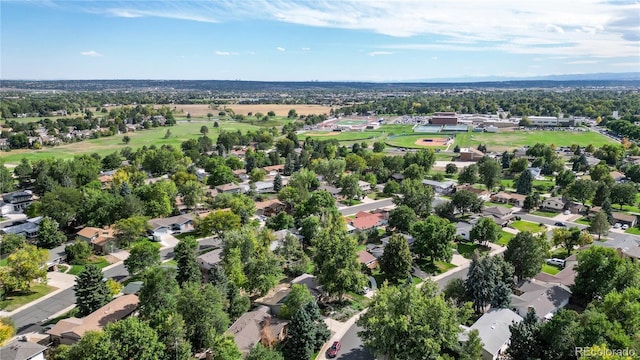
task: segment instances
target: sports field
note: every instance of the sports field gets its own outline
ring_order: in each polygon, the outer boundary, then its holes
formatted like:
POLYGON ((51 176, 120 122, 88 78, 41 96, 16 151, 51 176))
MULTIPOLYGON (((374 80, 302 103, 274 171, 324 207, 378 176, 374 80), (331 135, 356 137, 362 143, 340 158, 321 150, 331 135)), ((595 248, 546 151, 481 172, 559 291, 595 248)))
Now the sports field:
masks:
POLYGON ((531 146, 537 143, 554 144, 557 146, 569 146, 573 144, 584 146, 591 144, 597 147, 607 144, 616 143, 613 140, 596 132, 589 131, 581 132, 559 131, 513 131, 509 132, 489 133, 461 133, 456 135, 455 144, 462 148, 465 147, 475 147, 480 144, 485 144, 490 151, 502 151, 515 149, 526 145, 531 146))
POLYGON ((334 139, 340 141, 353 141, 370 139, 374 139, 382 135, 381 131, 375 132, 371 131, 365 132, 352 132, 348 131, 340 132, 325 132, 320 131, 316 132, 307 132, 299 135, 299 138, 302 139, 309 137, 314 138, 318 138, 322 140, 330 140, 334 139))
POLYGON ((339 120, 335 122, 335 124, 342 125, 363 125, 367 123, 367 120, 349 119, 345 119, 347 120, 339 120))
POLYGON ((443 149, 447 147, 443 145, 438 146, 437 143, 441 144, 445 140, 451 135, 431 134, 420 134, 418 135, 402 135, 388 138, 385 143, 390 146, 406 148, 423 148, 427 147, 432 148, 438 148, 443 149), (425 141, 425 139, 439 139, 432 142, 425 141))
POLYGON ((13 150, 9 152, 0 152, 0 160, 8 164, 18 164, 23 157, 33 160, 51 157, 63 159, 69 159, 79 154, 95 152, 103 156, 128 146, 134 149, 145 146, 170 144, 178 148, 184 140, 201 137, 200 129, 203 125, 207 125, 209 129, 208 135, 215 143, 220 129, 232 131, 239 130, 243 131, 260 129, 261 127, 233 121, 218 121, 219 128, 212 128, 213 121, 193 121, 189 122, 179 122, 173 127, 162 127, 95 139, 53 147, 48 147, 41 150, 13 150), (122 141, 124 135, 130 136, 130 143, 125 145, 122 141), (163 138, 169 129, 172 135, 168 138, 163 138))

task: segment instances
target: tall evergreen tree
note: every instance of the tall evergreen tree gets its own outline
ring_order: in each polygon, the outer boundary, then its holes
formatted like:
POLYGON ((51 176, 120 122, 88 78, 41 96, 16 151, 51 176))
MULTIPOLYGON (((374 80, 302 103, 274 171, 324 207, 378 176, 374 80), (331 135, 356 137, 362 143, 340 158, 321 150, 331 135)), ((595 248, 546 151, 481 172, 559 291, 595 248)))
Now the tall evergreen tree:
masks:
POLYGON ((461 348, 459 360, 482 360, 483 347, 484 345, 480 339, 478 329, 473 329, 475 330, 470 331, 466 342, 464 342, 461 348))
POLYGON ((526 170, 522 172, 518 178, 516 185, 516 190, 518 194, 527 195, 528 195, 532 192, 533 186, 533 178, 531 175, 530 171, 526 170))
POLYGON ((604 182, 600 181, 596 190, 596 192, 592 200, 592 204, 595 206, 602 206, 603 203, 610 198, 610 186, 608 185, 604 182))
POLYGON ((318 351, 329 338, 331 334, 321 315, 318 307, 315 302, 309 302, 294 314, 289 326, 287 339, 283 351, 286 360, 294 360, 311 359, 314 353, 318 351))
POLYGON ((295 171, 294 168, 294 157, 292 154, 288 154, 285 160, 285 163, 283 172, 285 176, 291 176, 291 174, 295 171))
POLYGON ((616 222, 615 221, 612 214, 613 212, 612 206, 610 201, 608 200, 610 199, 605 199, 601 206, 601 210, 607 215, 607 219, 610 224, 614 224, 616 222))
POLYGON ((78 276, 74 287, 76 298, 76 303, 80 316, 85 316, 95 311, 109 302, 112 297, 110 292, 106 284, 103 280, 104 276, 101 270, 96 265, 87 265, 83 271, 78 276))
POLYGON ((279 192, 282 188, 282 176, 281 178, 280 174, 277 174, 274 179, 273 188, 274 188, 274 192, 279 192))

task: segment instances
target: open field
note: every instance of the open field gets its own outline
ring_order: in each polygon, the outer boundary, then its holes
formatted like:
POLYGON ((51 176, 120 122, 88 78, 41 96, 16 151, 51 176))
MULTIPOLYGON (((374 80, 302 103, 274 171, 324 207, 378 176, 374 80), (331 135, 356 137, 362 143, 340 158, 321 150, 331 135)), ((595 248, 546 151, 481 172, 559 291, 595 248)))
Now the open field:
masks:
POLYGON ((212 122, 204 121, 193 121, 189 122, 178 122, 175 126, 155 128, 95 139, 36 150, 27 149, 15 150, 8 152, 0 152, 0 160, 8 164, 18 164, 23 157, 33 160, 37 160, 50 157, 68 159, 80 154, 96 152, 102 156, 122 149, 128 146, 134 149, 144 146, 154 145, 159 146, 167 144, 179 147, 183 141, 202 136, 200 129, 203 124, 209 127, 208 135, 215 143, 220 129, 232 131, 239 130, 243 131, 260 129, 261 127, 249 124, 232 121, 218 121, 219 128, 212 128, 212 122), (126 135, 132 139, 126 146, 121 139, 126 135), (165 140, 164 136, 167 130, 171 131, 171 136, 165 140))
POLYGON ((515 149, 525 145, 533 146, 537 143, 554 144, 557 146, 569 146, 573 144, 577 144, 581 146, 585 146, 592 144, 597 147, 607 144, 615 143, 613 140, 595 132, 543 131, 514 131, 510 132, 488 133, 460 133, 456 135, 455 144, 462 148, 467 147, 476 147, 480 144, 485 144, 490 151, 502 151, 515 149))
POLYGON ((323 140, 330 140, 334 139, 340 141, 352 141, 373 139, 383 134, 379 132, 308 132, 300 134, 299 139, 303 139, 309 137, 315 138, 317 137, 323 140))
POLYGON ((429 134, 422 134, 420 135, 405 135, 393 137, 386 140, 387 145, 396 147, 411 148, 421 148, 425 147, 438 148, 445 148, 445 145, 440 146, 433 144, 429 144, 423 141, 423 140, 428 138, 432 139, 439 138, 443 138, 445 139, 449 137, 449 135, 429 134))
MULTIPOLYGON (((159 108, 163 106, 168 106, 173 110, 176 117, 183 113, 186 117, 187 112, 193 117, 201 117, 206 118, 208 113, 212 113, 215 118, 221 110, 232 109, 237 114, 247 115, 251 112, 253 114, 260 112, 266 115, 270 111, 274 111, 277 116, 287 116, 290 109, 295 109, 298 115, 323 114, 329 114, 331 107, 327 106, 303 104, 237 104, 215 105, 218 108, 212 109, 209 104, 172 104, 168 105, 154 105, 154 108, 159 108)), ((116 108, 117 106, 107 107, 107 109, 116 108)))

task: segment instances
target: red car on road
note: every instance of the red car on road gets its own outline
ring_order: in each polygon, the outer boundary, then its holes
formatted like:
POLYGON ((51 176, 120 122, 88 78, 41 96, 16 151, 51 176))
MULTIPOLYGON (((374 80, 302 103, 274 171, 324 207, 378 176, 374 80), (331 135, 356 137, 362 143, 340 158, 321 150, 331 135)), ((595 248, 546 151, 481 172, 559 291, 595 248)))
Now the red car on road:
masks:
POLYGON ((339 341, 335 341, 332 345, 327 351, 327 357, 332 358, 336 357, 341 347, 341 343, 339 341))

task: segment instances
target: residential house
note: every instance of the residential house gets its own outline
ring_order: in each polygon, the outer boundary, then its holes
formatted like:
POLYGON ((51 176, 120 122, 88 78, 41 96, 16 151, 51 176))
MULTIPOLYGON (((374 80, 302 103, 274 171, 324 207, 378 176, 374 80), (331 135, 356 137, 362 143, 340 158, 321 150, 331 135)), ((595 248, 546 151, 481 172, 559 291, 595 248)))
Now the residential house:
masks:
POLYGON ((523 207, 527 196, 525 195, 520 194, 516 193, 509 193, 510 198, 508 202, 508 203, 518 207, 523 207))
POLYGON ((274 192, 274 181, 272 180, 266 180, 264 181, 260 181, 256 182, 253 184, 255 187, 255 191, 258 193, 269 193, 274 192))
POLYGON ((79 341, 87 331, 100 331, 108 324, 125 318, 132 314, 137 308, 138 304, 138 296, 132 294, 119 296, 99 309, 83 318, 77 318, 73 317, 61 320, 52 328, 46 332, 51 337, 51 341, 55 343, 71 345, 79 341))
POLYGON ((561 271, 554 275, 549 274, 542 272, 539 273, 534 276, 534 279, 538 281, 543 282, 555 284, 559 284, 563 285, 567 287, 571 287, 575 283, 575 279, 576 273, 574 268, 577 264, 577 258, 575 254, 565 259, 565 266, 561 271))
POLYGON ((482 152, 476 149, 470 148, 463 148, 461 149, 460 150, 459 157, 459 161, 471 161, 473 162, 478 161, 483 157, 486 155, 482 152))
MULTIPOLYGON (((413 236, 406 234, 400 233, 399 235, 403 236, 406 239, 409 246, 410 247, 412 247, 415 240, 413 236)), ((391 238, 391 236, 386 236, 388 237, 385 237, 380 240, 382 244, 386 246, 389 242, 391 238)))
POLYGON ((370 183, 365 181, 359 180, 358 183, 358 185, 360 189, 363 193, 367 193, 371 191, 371 185, 370 183))
POLYGON ((353 226, 355 230, 359 232, 375 228, 386 224, 388 219, 382 214, 373 214, 361 211, 357 213, 355 219, 346 219, 347 223, 353 226))
POLYGON ((278 315, 283 304, 290 292, 290 286, 296 284, 305 285, 311 294, 315 299, 319 299, 324 293, 315 276, 308 274, 303 274, 291 280, 290 284, 282 284, 273 289, 266 295, 254 301, 257 304, 266 306, 270 309, 270 313, 277 316, 278 315))
POLYGON ((386 246, 386 244, 367 244, 366 247, 366 251, 371 254, 371 255, 377 259, 380 259, 384 253, 384 250, 386 246))
POLYGON ((28 239, 34 239, 37 235, 37 234, 42 217, 38 217, 27 219, 23 221, 18 222, 14 222, 14 225, 6 227, 0 229, 0 233, 5 234, 23 235, 28 239))
POLYGON ((196 167, 195 170, 195 174, 198 180, 202 182, 209 174, 207 173, 205 169, 196 167))
POLYGON ((103 229, 92 227, 85 227, 76 233, 77 238, 92 244, 94 252, 101 254, 109 254, 117 249, 116 242, 115 229, 109 227, 101 228, 103 229))
POLYGON ((612 215, 615 222, 623 225, 627 225, 630 227, 634 227, 637 223, 637 216, 633 215, 631 215, 619 212, 613 212, 612 215))
POLYGON ((567 305, 571 296, 571 292, 568 287, 558 284, 547 283, 532 279, 525 282, 517 288, 511 296, 511 306, 520 316, 525 317, 530 309, 534 309, 538 317, 542 320, 548 320, 559 310, 567 305))
POLYGON ((508 225, 514 216, 512 210, 512 209, 500 206, 494 206, 492 207, 488 207, 482 210, 482 215, 485 217, 490 217, 499 225, 503 227, 508 225))
POLYGON ((249 180, 249 177, 245 169, 236 169, 238 170, 233 170, 233 174, 240 180, 242 181, 246 181, 249 180))
POLYGON ((395 173, 391 175, 390 178, 397 182, 402 182, 405 178, 405 176, 401 173, 395 173))
POLYGON ((98 181, 102 184, 102 189, 106 189, 110 187, 113 180, 113 175, 111 174, 103 174, 98 177, 98 181))
POLYGON ((33 342, 26 341, 26 338, 22 338, 8 343, 0 348, 0 359, 5 360, 45 360, 44 353, 47 349, 47 347, 33 342))
POLYGON ((521 316, 509 309, 491 309, 480 317, 470 328, 463 327, 464 331, 459 335, 459 339, 462 343, 467 341, 469 332, 473 330, 477 330, 483 345, 482 356, 483 360, 494 360, 502 358, 508 347, 511 334, 509 326, 515 323, 520 323, 523 319, 521 316))
POLYGON ((626 178, 625 175, 617 171, 612 171, 611 170, 610 175, 617 184, 626 178))
POLYGON ((188 232, 194 230, 193 216, 190 214, 184 214, 166 218, 156 218, 148 220, 149 230, 150 233, 154 238, 159 240, 164 235, 179 232, 188 232))
POLYGON ((603 209, 599 206, 594 206, 590 208, 588 212, 588 217, 591 218, 593 217, 603 209))
POLYGON ((259 306, 255 309, 245 313, 234 322, 225 333, 232 336, 241 353, 246 356, 257 343, 262 343, 268 346, 272 346, 274 341, 277 343, 283 341, 287 334, 288 322, 273 316, 270 313, 269 307, 265 306, 259 306))
POLYGON ((266 171, 267 176, 275 176, 279 174, 283 174, 284 172, 284 164, 278 164, 280 165, 267 166, 262 169, 266 171))
POLYGON ((604 242, 602 246, 613 248, 622 256, 629 258, 635 261, 640 260, 640 242, 635 238, 631 237, 627 237, 622 239, 614 239, 604 242))
POLYGON ((1 215, 5 215, 11 213, 22 213, 26 207, 28 207, 33 201, 33 196, 32 191, 26 190, 24 191, 17 191, 5 194, 2 197, 2 201, 0 204, 0 211, 2 211, 1 215))
POLYGON ((569 210, 572 214, 579 214, 583 213, 586 209, 584 205, 578 202, 572 201, 568 201, 565 205, 565 210, 569 210))
POLYGON ((504 192, 501 191, 491 196, 491 201, 499 203, 501 203, 508 204, 511 199, 511 194, 504 192))
POLYGON ((221 249, 216 249, 197 256, 196 260, 202 272, 205 274, 212 268, 217 265, 221 263, 222 259, 222 255, 223 249, 219 248, 221 249))
POLYGON ((299 240, 300 241, 302 241, 303 237, 289 229, 282 229, 284 230, 279 230, 272 233, 275 239, 275 240, 271 242, 270 247, 271 251, 275 251, 278 247, 280 247, 283 242, 287 236, 292 236, 299 240))
POLYGON ((460 237, 464 240, 469 241, 470 239, 470 232, 473 227, 471 224, 464 222, 458 222, 454 225, 456 226, 456 236, 460 237))
POLYGON ((56 266, 66 260, 67 255, 66 252, 66 244, 64 244, 49 250, 49 259, 47 263, 47 268, 50 270, 54 270, 56 266))
POLYGON ((323 185, 319 187, 319 190, 323 190, 329 192, 333 198, 334 198, 337 200, 341 198, 341 188, 339 188, 329 185, 323 185))
POLYGON ((476 188, 469 184, 464 184, 466 185, 459 185, 456 189, 456 191, 465 190, 472 192, 478 196, 478 198, 484 201, 489 201, 491 196, 491 194, 488 190, 476 188))
POLYGON ((216 186, 215 189, 216 190, 220 193, 233 193, 238 194, 247 192, 249 189, 248 185, 240 185, 231 183, 229 184, 225 184, 216 186))
POLYGON ((455 187, 455 183, 450 181, 442 182, 431 180, 426 180, 426 179, 422 181, 423 185, 428 186, 432 188, 436 194, 443 195, 450 194, 448 193, 454 192, 453 191, 455 187))
POLYGON ((560 211, 564 210, 565 204, 565 200, 561 197, 551 197, 553 198, 548 198, 544 200, 543 199, 542 207, 545 209, 560 211))
POLYGON ((370 253, 365 250, 360 250, 357 254, 360 264, 364 265, 370 269, 374 269, 377 267, 378 263, 378 259, 375 257, 370 253))
POLYGON ((272 199, 264 201, 255 203, 256 210, 256 214, 260 216, 264 216, 269 217, 273 215, 283 211, 286 209, 286 205, 277 199, 272 199))

